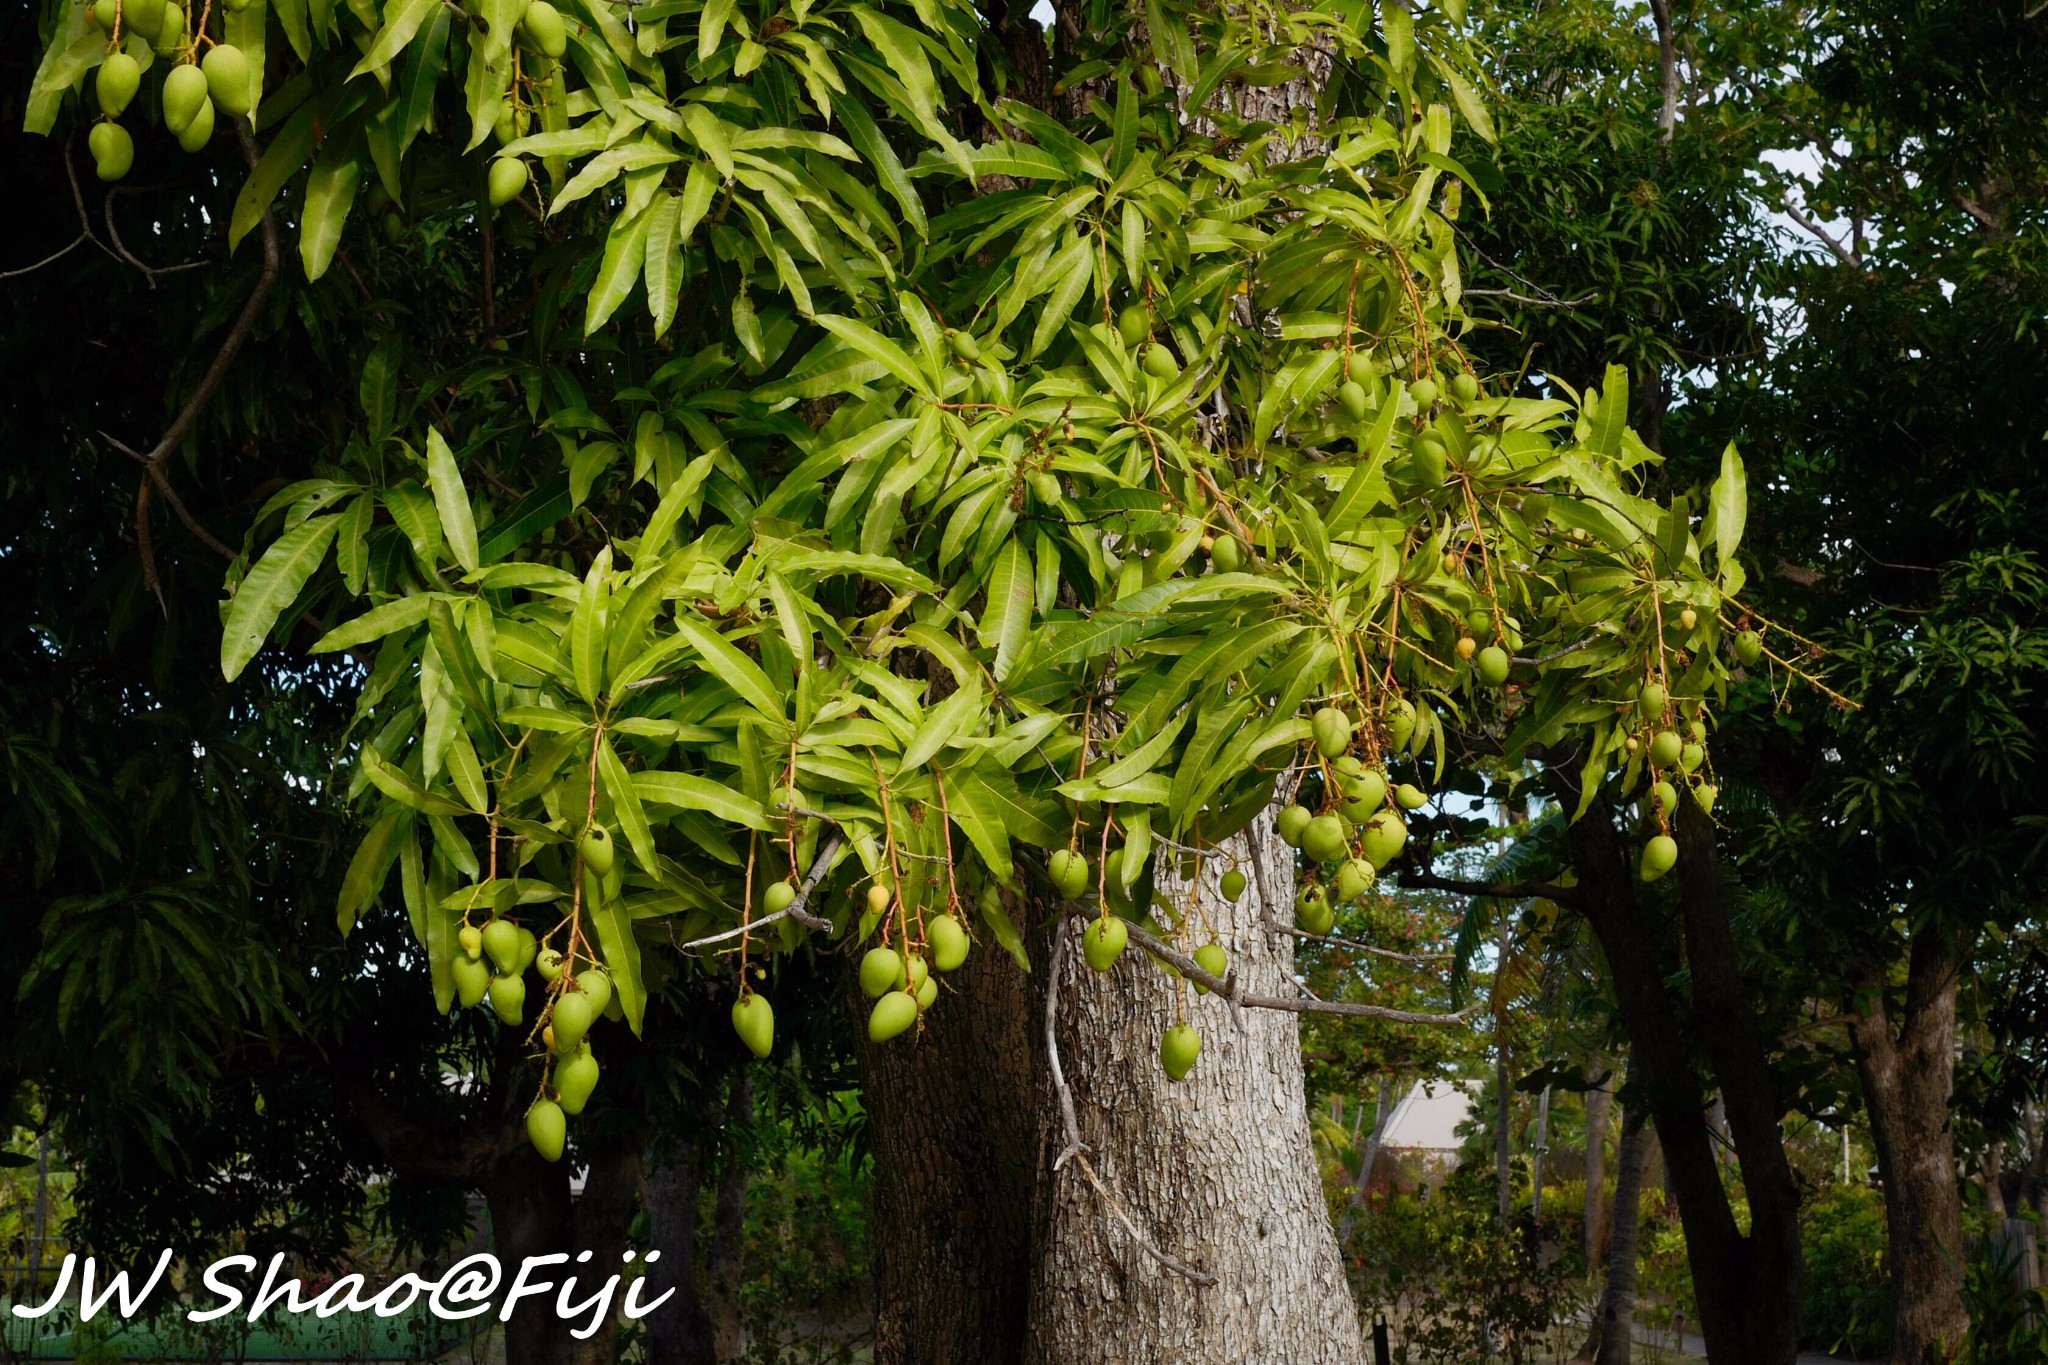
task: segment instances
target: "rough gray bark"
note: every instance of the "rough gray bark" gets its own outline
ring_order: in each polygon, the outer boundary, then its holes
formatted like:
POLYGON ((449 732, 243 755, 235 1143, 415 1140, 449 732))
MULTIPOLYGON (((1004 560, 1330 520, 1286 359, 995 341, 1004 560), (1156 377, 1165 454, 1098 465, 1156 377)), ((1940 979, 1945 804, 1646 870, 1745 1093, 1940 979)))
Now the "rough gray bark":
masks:
MULTIPOLYGON (((1283 1012, 1232 1008, 1173 979, 1133 947, 1105 977, 1088 969, 1077 953, 1061 954, 1057 1042, 1090 1163, 1133 1223, 1160 1251, 1215 1278, 1205 1287, 1166 1268, 1135 1243, 1075 1162, 1049 1169, 1067 1141, 1050 1080, 1041 1089, 1042 1160, 1037 1192, 1039 1230, 1027 1360, 1048 1365, 1207 1365, 1353 1365, 1365 1350, 1312 1155, 1296 1018, 1283 1012), (1203 1036, 1201 1060, 1183 1083, 1169 1082, 1156 1057, 1163 1031, 1182 1017, 1203 1036)), ((1269 928, 1268 917, 1292 916, 1293 854, 1274 835, 1269 814, 1229 846, 1249 863, 1252 885, 1234 907, 1215 891, 1223 866, 1210 859, 1201 874, 1203 912, 1246 990, 1277 994, 1292 991, 1293 938, 1269 928)), ((1162 877, 1161 900, 1184 910, 1185 889, 1162 877)))
MULTIPOLYGON (((1586 1264, 1589 1269, 1602 1263, 1608 1243, 1605 1216, 1605 1144, 1610 1125, 1613 1094, 1611 1084, 1604 1082, 1584 1093, 1586 1108, 1584 1170, 1585 1190, 1583 1248, 1586 1264)), ((1587 1068, 1588 1079, 1596 1079, 1605 1068, 1597 1057, 1587 1068)))
POLYGON ((647 1365, 717 1365, 711 1325, 698 1285, 695 1265, 701 1183, 699 1147, 685 1141, 675 1155, 656 1164, 648 1182, 650 1242, 662 1255, 649 1266, 644 1302, 654 1302, 671 1289, 676 1295, 648 1317, 647 1365))
POLYGON ((1542 1203, 1545 1178, 1545 1160, 1548 1149, 1548 1132, 1552 1093, 1552 1087, 1546 1085, 1540 1095, 1531 1156, 1532 1198, 1531 1216, 1540 1220, 1542 1213, 1542 1203))
POLYGON ((745 1334, 739 1311, 739 1295, 743 1266, 745 1203, 750 1174, 743 1132, 753 1118, 753 1077, 750 1069, 742 1069, 733 1077, 728 1095, 726 1122, 728 1141, 717 1182, 712 1233, 707 1261, 707 1308, 711 1319, 715 1354, 721 1363, 736 1360, 745 1347, 745 1334))
POLYGON ((1846 1017, 1882 1180, 1887 1226, 1887 1257, 1893 1293, 1892 1339, 1888 1359, 1896 1365, 1931 1365, 1949 1360, 1970 1325, 1962 1299, 1963 1255, 1960 1195, 1949 1106, 1952 1092, 1956 1035, 1957 949, 1939 930, 1929 928, 1917 934, 1911 946, 1904 1003, 1894 1017, 1880 965, 1865 968, 1846 1017))

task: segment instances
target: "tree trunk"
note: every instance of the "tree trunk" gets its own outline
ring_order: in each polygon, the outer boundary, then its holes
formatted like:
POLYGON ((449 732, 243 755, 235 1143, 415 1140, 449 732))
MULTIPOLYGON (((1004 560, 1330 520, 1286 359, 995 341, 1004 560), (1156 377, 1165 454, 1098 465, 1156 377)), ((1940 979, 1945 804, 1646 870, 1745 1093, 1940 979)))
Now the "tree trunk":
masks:
POLYGON ((2001 1139, 1988 1142, 1980 1161, 1978 1179, 1988 1213, 1998 1219, 2004 1219, 2008 1212, 2004 1192, 2004 1143, 2001 1139))
MULTIPOLYGON (((1596 797, 1568 835, 1580 881, 1574 901, 1587 915, 1610 967, 1640 1086, 1660 1140, 1668 1181, 1682 1214, 1701 1327, 1711 1357, 1757 1365, 1789 1365, 1797 1356, 1804 1273, 1798 1229, 1799 1191, 1783 1146, 1781 1102, 1734 937, 1712 824, 1689 797, 1680 798, 1678 909, 1691 992, 1682 997, 1671 984, 1677 963, 1665 952, 1670 936, 1638 899, 1634 847, 1624 843, 1608 800, 1596 797), (1723 1096, 1752 1222, 1746 1235, 1736 1221, 1705 1119, 1707 1086, 1694 1066, 1695 1047, 1704 1055, 1723 1096)), ((1577 799, 1567 779, 1567 806, 1577 799)))
POLYGON ((1378 1153, 1393 1115, 1392 1090, 1394 1077, 1384 1074, 1379 1077, 1373 1127, 1363 1146, 1354 1187, 1336 1234, 1340 1255, 1347 1242, 1358 1212, 1363 1206, 1378 1153))
POLYGON ((1894 1023, 1880 966, 1865 968, 1847 1014, 1859 1078, 1872 1129, 1885 1202, 1893 1312, 1890 1360, 1897 1365, 1929 1365, 1947 1361, 1969 1326, 1961 1295, 1963 1266, 1960 1195, 1949 1110, 1953 1081, 1958 968, 1956 946, 1931 928, 1916 935, 1911 947, 1903 1011, 1894 1023))
MULTIPOLYGON (((1052 1169, 1068 1142, 1050 1075, 1041 1097, 1045 1136, 1036 1203, 1039 1235, 1027 1360, 1054 1365, 1354 1364, 1365 1351, 1310 1144, 1296 1017, 1285 1012, 1232 1008, 1169 977, 1134 946, 1105 977, 1086 968, 1068 925, 1053 956, 1058 1053, 1087 1153, 1052 1169), (1156 1053, 1164 1030, 1184 1017, 1203 1037, 1202 1057, 1179 1084, 1167 1080, 1156 1053), (1152 1248, 1214 1279, 1205 1286, 1160 1263, 1118 1218, 1117 1207, 1152 1248)), ((1247 991, 1281 994, 1292 992, 1293 938, 1268 926, 1291 914, 1294 856, 1276 837, 1268 814, 1226 847, 1247 862, 1253 883, 1235 906, 1215 891, 1222 867, 1207 859, 1202 876, 1204 914, 1247 991)), ((1177 913, 1186 909, 1186 890, 1162 875, 1159 900, 1177 913)))
MULTIPOLYGON (((572 1218, 568 1174, 559 1164, 547 1162, 522 1139, 484 1173, 481 1184, 491 1221, 493 1251, 502 1267, 507 1288, 526 1257, 570 1251, 572 1218)), ((504 1329, 505 1365, 563 1365, 571 1359, 569 1327, 555 1312, 551 1298, 522 1299, 504 1329)), ((543 1272, 541 1278, 558 1278, 543 1272)))
MULTIPOLYGON (((1586 1114, 1585 1123, 1586 1139, 1584 1161, 1585 1188, 1583 1250, 1588 1269, 1601 1264, 1607 1250, 1608 1240, 1605 1219, 1605 1147, 1611 1119, 1613 1091, 1610 1083, 1604 1081, 1584 1094, 1586 1114)), ((1588 1080, 1596 1079, 1603 1068, 1601 1060, 1596 1058, 1587 1071, 1588 1080)))
POLYGON ((656 1165, 649 1181, 650 1242, 662 1255, 650 1265, 643 1302, 654 1303, 665 1291, 674 1290, 676 1296, 648 1317, 648 1365, 717 1365, 710 1319, 697 1283, 696 1258, 701 1183, 700 1148, 686 1141, 675 1156, 656 1165))
MULTIPOLYGON (((619 1109, 608 1109, 597 1115, 583 1149, 588 1162, 582 1194, 574 1202, 571 1256, 590 1252, 590 1261, 561 1268, 563 1278, 575 1274, 577 1286, 569 1301, 572 1305, 590 1298, 615 1273, 622 1277, 597 1332, 582 1341, 571 1340, 571 1365, 610 1365, 615 1356, 630 1227, 638 1207, 643 1163, 644 1137, 638 1125, 619 1109)), ((587 1308, 574 1313, 568 1325, 576 1331, 585 1328, 596 1310, 587 1308)))
POLYGON ((1531 1157, 1532 1197, 1531 1219, 1541 1220, 1549 1121, 1552 1096, 1552 1087, 1546 1085, 1540 1095, 1531 1157))
POLYGON ((745 1347, 745 1335, 740 1313, 740 1287, 743 1275, 745 1202, 750 1175, 748 1135, 744 1132, 753 1118, 753 1073, 748 1067, 733 1074, 728 1093, 725 1148, 719 1171, 707 1268, 707 1304, 712 1326, 715 1355, 721 1363, 736 1360, 745 1347))
POLYGON ((1616 1161, 1616 1188, 1611 1223, 1606 1280, 1588 1345, 1577 1359, 1594 1361, 1596 1365, 1630 1365, 1633 1341, 1633 1310, 1635 1302, 1643 1180, 1655 1137, 1639 1105, 1625 1110, 1616 1161))
MULTIPOLYGON (((973 1361, 1010 1365, 1023 1360, 1032 1254, 1030 1213, 1038 1140, 1032 1103, 1035 999, 1032 982, 985 934, 963 966, 944 981, 940 1003, 925 1017, 920 1034, 861 1046, 863 1093, 874 1160, 874 1233, 869 1240, 876 1287, 875 1356, 876 1365, 918 1365, 973 1361)), ((848 996, 864 1018, 866 1007, 849 975, 848 996)))

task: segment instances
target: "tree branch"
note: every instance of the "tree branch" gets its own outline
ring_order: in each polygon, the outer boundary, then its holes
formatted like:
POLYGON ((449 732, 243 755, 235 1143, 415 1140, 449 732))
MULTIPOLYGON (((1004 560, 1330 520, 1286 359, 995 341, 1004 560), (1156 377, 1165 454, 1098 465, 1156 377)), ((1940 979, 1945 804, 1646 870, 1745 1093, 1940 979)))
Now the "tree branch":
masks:
POLYGON ((1477 882, 1461 879, 1439 877, 1432 873, 1403 871, 1398 885, 1406 889, 1432 889, 1473 896, 1487 896, 1507 900, 1546 898, 1568 906, 1577 905, 1572 889, 1539 882, 1526 882, 1503 884, 1477 882))
POLYGON ((1673 138, 1679 87, 1674 26, 1670 0, 1650 0, 1658 37, 1662 100, 1658 118, 1659 142, 1668 145, 1673 138))
MULTIPOLYGON (((145 584, 158 598, 160 609, 166 610, 156 568, 148 514, 152 487, 171 493, 163 465, 193 427, 199 415, 223 383, 228 369, 252 332, 258 315, 272 293, 280 272, 281 253, 275 215, 267 208, 261 220, 264 257, 262 272, 236 320, 197 387, 154 447, 142 457, 147 475, 137 492, 135 520, 139 552, 142 558, 145 584)), ((246 158, 253 170, 259 160, 254 140, 241 120, 235 121, 246 158)), ((181 517, 189 527, 193 524, 189 517, 181 517)), ((224 547, 208 538, 217 549, 224 547)))
POLYGON ((1861 269, 1863 263, 1860 257, 1803 212, 1794 202, 1788 193, 1782 197, 1783 206, 1788 216, 1797 224, 1824 244, 1840 262, 1853 268, 1861 269))
POLYGON ((842 835, 835 830, 817 854, 800 887, 796 898, 788 907, 735 928, 678 945, 678 951, 688 951, 755 932, 767 925, 786 918, 795 920, 809 928, 829 934, 834 931, 833 921, 808 913, 807 905, 816 887, 830 869, 844 842, 842 835))

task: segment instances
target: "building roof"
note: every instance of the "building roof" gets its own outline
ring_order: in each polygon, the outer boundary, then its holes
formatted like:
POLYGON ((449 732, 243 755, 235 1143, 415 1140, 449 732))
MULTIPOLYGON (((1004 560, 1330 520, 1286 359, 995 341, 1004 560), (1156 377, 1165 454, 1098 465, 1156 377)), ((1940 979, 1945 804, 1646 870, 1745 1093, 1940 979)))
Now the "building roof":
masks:
POLYGON ((1382 1148, 1395 1150, 1456 1151, 1464 1144, 1456 1130, 1468 1117, 1480 1091, 1480 1083, 1476 1081, 1432 1081, 1416 1083, 1397 1105, 1382 1142, 1382 1148))

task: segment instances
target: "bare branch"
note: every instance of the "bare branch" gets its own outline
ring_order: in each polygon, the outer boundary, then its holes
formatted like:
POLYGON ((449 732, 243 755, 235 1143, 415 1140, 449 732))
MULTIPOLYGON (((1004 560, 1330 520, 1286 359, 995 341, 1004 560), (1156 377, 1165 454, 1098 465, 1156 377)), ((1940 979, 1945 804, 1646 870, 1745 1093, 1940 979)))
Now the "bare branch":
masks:
POLYGON ((1244 992, 1233 967, 1225 977, 1219 979, 1194 961, 1136 924, 1127 925, 1130 937, 1156 958, 1172 966, 1189 980, 1205 987, 1226 1000, 1247 1007, 1299 1013, 1315 1013, 1387 1019, 1391 1021, 1422 1024, 1462 1024, 1480 1009, 1476 1005, 1452 1014, 1411 1011, 1363 1003, 1325 1001, 1305 996, 1286 997, 1259 995, 1244 992))
POLYGON ((82 232, 79 236, 51 255, 29 266, 0 272, 0 280, 14 278, 32 273, 60 259, 82 244, 91 239, 89 232, 82 232))
POLYGON ((1670 144, 1674 134, 1679 85, 1673 17, 1670 0, 1650 0, 1658 36, 1662 99, 1658 119, 1659 143, 1670 144))
POLYGON ((844 843, 843 836, 835 830, 818 852, 800 887, 796 898, 788 907, 732 929, 679 944, 679 951, 688 951, 743 936, 781 919, 793 919, 811 929, 829 934, 835 931, 833 921, 808 913, 808 903, 817 886, 830 869, 844 843))
POLYGON ((1331 935, 1316 934, 1290 926, 1276 925, 1277 931, 1301 939, 1329 944, 1374 956, 1415 964, 1453 960, 1454 955, 1445 953, 1411 954, 1367 944, 1331 935))
POLYGON ((1216 1284, 1216 1277, 1167 1254, 1145 1237, 1093 1168, 1086 1155, 1089 1149, 1081 1136, 1074 1103, 1059 1060, 1056 1036, 1059 973, 1070 926, 1064 920, 1056 931, 1049 964, 1045 1021, 1045 1037, 1050 1071, 1059 1103, 1067 1144, 1052 1164, 1055 1172, 1070 1158, 1078 1164, 1093 1188, 1141 1250, 1164 1267, 1196 1283, 1207 1286, 1216 1284))
POLYGON ((1564 905, 1577 904, 1572 889, 1539 882, 1501 884, 1440 877, 1432 873, 1403 871, 1398 885, 1410 889, 1433 889, 1474 896, 1485 896, 1508 900, 1547 898, 1564 905))
POLYGON ((1863 263, 1860 257, 1803 212, 1793 201, 1790 195, 1786 194, 1782 201, 1786 213, 1793 221, 1824 244, 1840 262, 1853 268, 1861 268, 1863 263))
POLYGON ((1503 297, 1513 302, 1536 307, 1549 307, 1576 309, 1596 299, 1598 295, 1590 292, 1574 300, 1565 300, 1552 297, 1540 298, 1528 296, 1506 289, 1480 288, 1467 288, 1460 291, 1461 296, 1503 297))

